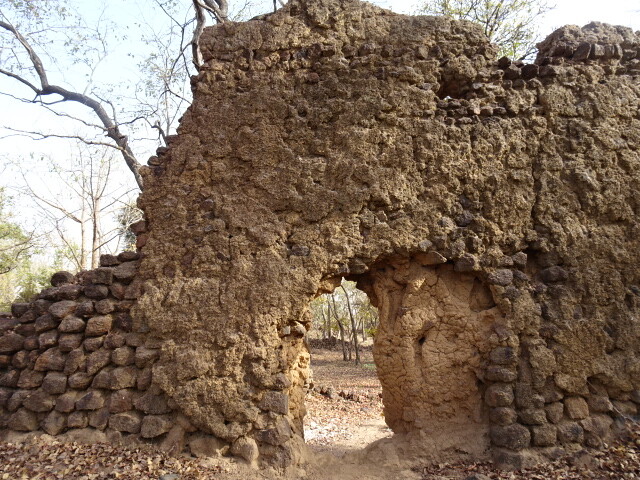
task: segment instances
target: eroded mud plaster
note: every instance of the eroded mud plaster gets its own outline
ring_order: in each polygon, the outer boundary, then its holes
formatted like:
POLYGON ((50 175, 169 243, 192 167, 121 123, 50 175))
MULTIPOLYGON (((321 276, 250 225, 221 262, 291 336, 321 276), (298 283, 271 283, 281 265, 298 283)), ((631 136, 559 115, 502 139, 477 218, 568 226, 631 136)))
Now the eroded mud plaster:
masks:
MULTIPOLYGON (((310 359, 302 337, 310 326, 308 303, 345 276, 357 280, 383 311, 375 351, 384 393, 386 418, 402 444, 395 453, 439 458, 487 456, 488 446, 498 464, 515 467, 585 445, 599 447, 615 419, 637 414, 640 400, 639 320, 640 178, 640 37, 629 29, 598 24, 560 29, 543 42, 535 64, 499 60, 478 26, 443 18, 402 16, 353 0, 293 0, 279 12, 241 24, 228 23, 208 30, 202 36, 205 64, 193 82, 194 100, 175 135, 143 171, 146 189, 139 201, 147 220, 137 231, 142 260, 131 307, 133 348, 154 348, 154 356, 143 363, 153 380, 143 386, 167 404, 162 417, 136 409, 93 421, 110 436, 141 436, 178 450, 231 452, 252 462, 283 466, 301 460, 304 387, 310 359), (158 427, 140 434, 143 420, 158 427), (461 438, 475 434, 475 448, 461 438)), ((20 388, 17 379, 54 346, 38 344, 37 332, 25 327, 43 305, 17 307, 1 342, 4 425, 40 429, 52 401, 41 407, 23 399, 43 388, 36 382, 20 388), (26 343, 37 354, 21 354, 26 343)), ((131 381, 123 387, 107 363, 108 382, 83 385, 106 396, 114 384, 134 397, 143 395, 131 381)), ((60 433, 71 428, 66 412, 59 412, 60 433)), ((93 381, 85 363, 76 367, 93 381)))

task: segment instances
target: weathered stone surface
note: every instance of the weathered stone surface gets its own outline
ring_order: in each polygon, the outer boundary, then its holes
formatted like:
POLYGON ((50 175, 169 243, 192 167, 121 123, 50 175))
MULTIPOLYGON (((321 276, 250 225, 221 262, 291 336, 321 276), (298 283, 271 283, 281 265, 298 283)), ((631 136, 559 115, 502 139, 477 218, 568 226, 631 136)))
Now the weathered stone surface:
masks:
POLYGON ((506 384, 498 384, 498 383, 490 386, 485 393, 485 401, 489 406, 496 407, 508 407, 513 403, 514 397, 512 385, 506 384))
POLYGON ((52 304, 49 308, 49 312, 53 317, 61 319, 68 315, 72 314, 75 310, 77 303, 74 301, 68 300, 64 300, 52 304))
POLYGON ((58 343, 58 339, 59 333, 55 330, 51 330, 46 332, 42 333, 38 336, 38 343, 40 349, 45 349, 56 346, 58 343))
POLYGON ((98 336, 107 334, 111 330, 113 319, 110 315, 103 315, 90 318, 87 322, 85 330, 85 336, 98 336))
POLYGON ((86 412, 74 411, 69 414, 67 418, 67 428, 76 428, 80 429, 84 428, 88 426, 88 416, 86 412))
MULTIPOLYGON (((122 346, 113 350, 111 357, 111 361, 116 365, 121 366, 125 366, 133 364, 135 359, 135 351, 133 348, 126 346, 122 346)), ((124 337, 123 340, 124 343, 124 337)))
POLYGON ((142 368, 146 367, 150 365, 159 358, 160 352, 158 349, 153 349, 147 348, 143 346, 138 346, 135 351, 135 363, 138 368, 142 368))
POLYGON ((104 394, 98 391, 91 391, 80 397, 76 402, 76 410, 95 410, 99 409, 103 407, 105 403, 105 399, 104 394))
POLYGON ((529 429, 519 424, 513 424, 506 426, 495 426, 491 427, 491 440, 494 445, 511 449, 517 451, 529 446, 531 437, 529 429))
POLYGON ((147 414, 152 414, 157 415, 169 413, 171 410, 168 405, 166 397, 167 396, 150 393, 152 392, 147 392, 138 398, 134 403, 135 408, 147 414))
POLYGON ((586 401, 581 397, 569 397, 565 398, 564 402, 566 413, 569 418, 573 420, 578 420, 586 418, 589 414, 589 409, 586 401))
POLYGON ((40 355, 36 361, 34 366, 34 370, 39 371, 60 371, 64 370, 66 359, 63 352, 56 348, 50 348, 40 355))
POLYGON ((86 359, 86 371, 89 375, 93 375, 106 366, 110 363, 111 351, 106 349, 101 349, 91 353, 86 359))
POLYGON ((141 437, 146 438, 155 438, 169 431, 172 427, 173 423, 170 417, 159 415, 148 415, 143 418, 140 433, 141 437))
POLYGON ((41 333, 52 329, 57 327, 59 320, 54 318, 51 314, 47 314, 40 316, 36 319, 34 327, 36 333, 41 333))
POLYGON ((547 423, 546 413, 544 409, 528 409, 524 410, 520 410, 518 413, 518 416, 522 424, 527 425, 541 425, 547 423))
POLYGON ((76 372, 68 377, 68 386, 73 389, 78 390, 82 390, 86 389, 90 384, 91 386, 94 376, 85 372, 76 372))
POLYGON ((28 410, 35 412, 46 412, 50 411, 54 408, 55 404, 55 397, 43 391, 37 391, 32 393, 24 399, 23 404, 28 410))
POLYGON ((138 268, 138 262, 134 261, 125 262, 115 267, 113 273, 114 277, 123 282, 128 282, 132 280, 136 273, 138 268))
POLYGON ((107 404, 108 408, 111 413, 120 413, 128 411, 133 408, 133 401, 134 395, 132 390, 128 389, 124 390, 114 391, 110 396, 107 404))
POLYGON ((120 432, 137 433, 140 431, 142 420, 142 416, 136 412, 125 412, 111 415, 109 419, 108 426, 113 429, 120 432))
POLYGON ((36 430, 38 427, 38 422, 36 414, 26 409, 22 408, 17 411, 11 415, 8 422, 8 426, 11 430, 20 431, 24 431, 26 432, 36 430))
POLYGON ((101 267, 92 271, 92 279, 93 283, 99 284, 110 285, 113 281, 113 268, 107 268, 101 267))
POLYGON ((23 346, 25 340, 23 336, 13 333, 14 332, 10 332, 0 336, 0 354, 10 354, 19 351, 23 346))
POLYGON ((584 436, 584 430, 578 423, 574 422, 570 422, 562 422, 557 425, 558 440, 562 443, 582 443, 584 436))
POLYGON ((85 321, 78 317, 69 315, 64 318, 60 323, 58 327, 59 332, 66 333, 76 333, 83 332, 86 325, 85 321))
POLYGON ((222 455, 229 448, 225 442, 215 437, 208 435, 199 434, 192 436, 189 440, 189 449, 192 455, 199 458, 202 457, 213 457, 222 455))
POLYGON ((83 337, 81 334, 61 334, 58 338, 58 346, 61 352, 70 352, 78 348, 82 345, 83 337))
POLYGON ((94 352, 98 350, 103 346, 104 342, 105 336, 86 338, 83 343, 83 347, 86 352, 94 352))
MULTIPOLYGON (((17 386, 21 388, 35 388, 39 387, 42 383, 44 376, 44 372, 25 369, 19 374, 19 378, 17 382, 17 386)), ((11 385, 5 385, 8 386, 13 386, 11 385)))
POLYGON ((555 445, 557 442, 557 429, 555 425, 544 425, 536 426, 532 428, 532 441, 534 446, 543 447, 547 447, 555 445))
POLYGON ((51 278, 51 286, 57 287, 75 282, 75 277, 72 273, 65 271, 60 271, 53 274, 51 278))
POLYGON ((138 370, 134 367, 118 367, 112 370, 110 379, 109 388, 113 390, 119 390, 128 388, 132 388, 136 386, 138 370))
POLYGON ((52 411, 45 417, 41 424, 41 429, 46 433, 53 436, 58 435, 63 432, 66 426, 66 416, 58 411, 52 411))
POLYGON ((63 371, 65 375, 70 375, 74 373, 79 370, 84 370, 86 366, 86 358, 83 350, 78 348, 73 350, 66 354, 65 366, 63 371))
POLYGON ((107 427, 110 414, 107 408, 103 408, 89 412, 88 416, 88 420, 89 426, 96 428, 100 430, 104 430, 107 427))
POLYGON ((271 411, 282 414, 287 414, 289 409, 288 407, 289 397, 285 393, 279 392, 266 392, 263 397, 260 403, 260 408, 264 410, 271 411))
POLYGON ((67 384, 67 376, 63 373, 59 372, 49 371, 45 376, 42 383, 42 389, 46 392, 53 395, 65 393, 67 384))
POLYGON ((56 400, 55 406, 55 410, 62 413, 68 413, 74 410, 76 401, 78 397, 79 393, 75 392, 68 392, 59 396, 56 400))

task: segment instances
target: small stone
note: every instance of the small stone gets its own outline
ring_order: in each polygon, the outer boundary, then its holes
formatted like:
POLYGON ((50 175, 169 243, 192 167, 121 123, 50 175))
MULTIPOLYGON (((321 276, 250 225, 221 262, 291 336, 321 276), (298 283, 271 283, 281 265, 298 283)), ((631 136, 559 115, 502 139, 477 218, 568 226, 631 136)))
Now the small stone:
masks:
POLYGON ((65 392, 67 387, 67 376, 60 372, 55 372, 51 371, 46 374, 43 380, 42 385, 42 389, 46 392, 53 395, 61 394, 65 392))
POLYGON ((514 397, 513 390, 510 384, 501 384, 497 383, 489 386, 485 393, 485 402, 492 407, 505 407, 510 405, 513 403, 514 397))
POLYGON ((492 362, 499 365, 510 365, 515 363, 517 359, 514 349, 510 347, 498 347, 493 349, 490 353, 489 357, 492 362))
POLYGON ((61 319, 68 315, 72 314, 75 310, 77 303, 74 301, 68 300, 64 300, 59 302, 54 303, 49 307, 48 311, 53 317, 61 319))
POLYGON ((138 373, 138 377, 136 386, 138 390, 143 391, 147 390, 151 386, 152 380, 152 367, 147 367, 138 373))
POLYGON ((561 267, 557 266, 552 266, 541 271, 540 275, 543 282, 548 283, 555 283, 565 281, 568 279, 568 274, 566 270, 561 267))
POLYGON ((518 415, 521 422, 526 425, 542 425, 547 423, 546 412, 542 409, 528 409, 519 411, 518 415))
POLYGON ((125 346, 125 335, 121 332, 112 332, 105 337, 104 344, 105 347, 111 349, 116 349, 125 346))
POLYGON ((28 370, 24 370, 19 374, 19 378, 17 384, 18 387, 27 389, 38 388, 42 383, 44 377, 44 373, 38 371, 28 370))
POLYGON ((534 446, 542 447, 546 447, 555 445, 557 441, 557 428, 553 425, 545 424, 547 425, 543 425, 532 427, 532 438, 534 446))
POLYGON ((112 326, 113 320, 110 315, 105 315, 94 317, 89 319, 86 326, 85 333, 86 336, 98 336, 106 334, 110 331, 112 326))
POLYGON ((66 424, 66 416, 58 411, 51 411, 45 418, 41 423, 41 427, 44 432, 50 435, 54 436, 58 435, 64 431, 66 424))
POLYGON ((158 349, 152 349, 142 346, 136 347, 135 356, 135 363, 138 368, 143 368, 151 365, 159 358, 160 352, 158 349))
POLYGON ((111 313, 115 310, 115 305, 113 300, 109 299, 104 299, 95 303, 95 309, 97 313, 101 315, 105 315, 111 313))
POLYGON ((80 295, 82 291, 82 287, 79 285, 73 285, 64 285, 58 288, 57 299, 60 300, 76 300, 80 295))
POLYGON ((67 419, 67 428, 83 428, 87 427, 88 423, 88 418, 85 412, 73 411, 75 412, 70 413, 67 419))
POLYGON ((573 54, 572 59, 576 61, 583 61, 588 59, 590 55, 591 49, 592 47, 590 43, 586 42, 581 42, 578 46, 573 54))
POLYGON ((99 300, 108 297, 109 293, 109 289, 108 286, 100 284, 89 284, 84 287, 84 292, 85 296, 91 299, 99 300))
POLYGON ((104 408, 103 408, 89 412, 89 426, 96 428, 100 430, 104 430, 107 426, 110 415, 108 409, 104 408))
POLYGON ((521 450, 529 446, 531 437, 531 435, 528 428, 516 423, 508 426, 492 426, 490 430, 490 435, 492 443, 497 446, 511 449, 516 451, 521 450))
POLYGON ((36 316, 37 317, 43 315, 48 312, 48 311, 52 304, 52 302, 41 298, 33 302, 33 312, 36 316))
POLYGON ((135 387, 136 386, 138 369, 134 367, 116 367, 111 373, 111 379, 109 387, 113 390, 118 390, 135 387))
POLYGON ((161 415, 149 415, 144 417, 142 421, 140 434, 142 438, 155 438, 167 432, 172 428, 173 424, 169 417, 161 415))
POLYGON ((117 258, 116 256, 109 254, 102 254, 99 261, 101 267, 105 267, 114 266, 118 265, 120 263, 117 258))
POLYGON ((582 443, 584 436, 584 432, 582 427, 578 423, 572 422, 563 422, 558 425, 558 440, 562 443, 582 443))
POLYGON ((28 390, 18 390, 13 392, 13 393, 7 400, 6 405, 6 409, 10 412, 14 412, 23 406, 24 400, 33 392, 28 390))
POLYGON ((68 353, 66 357, 65 366, 63 371, 66 375, 70 375, 74 373, 79 370, 84 370, 86 367, 86 358, 84 353, 82 349, 78 348, 68 353))
MULTIPOLYGON (((133 348, 127 346, 123 346, 115 349, 112 353, 111 357, 111 361, 116 365, 121 366, 125 366, 133 364, 135 359, 136 354, 133 348)), ((124 343, 124 337, 123 340, 124 343)))
POLYGON ((487 368, 486 373, 486 379, 493 382, 499 382, 510 383, 516 380, 517 374, 513 371, 503 367, 494 365, 492 365, 487 368))
POLYGON ((477 270, 479 267, 479 263, 477 259, 473 254, 465 253, 455 262, 454 269, 457 272, 471 272, 477 270))
POLYGON ((101 408, 105 405, 105 400, 104 396, 101 392, 95 391, 91 391, 86 394, 78 399, 76 403, 76 410, 96 410, 101 408))
POLYGON ((245 437, 240 437, 235 440, 231 447, 231 453, 236 456, 240 457, 246 460, 248 463, 253 464, 257 461, 259 454, 257 443, 253 439, 245 437))
POLYGON ((137 272, 138 267, 138 263, 135 261, 131 261, 129 262, 125 262, 121 264, 114 268, 114 274, 115 278, 126 283, 132 280, 135 276, 137 272))
POLYGON ((103 267, 95 269, 92 273, 92 279, 93 283, 97 284, 110 285, 113 281, 113 268, 103 267))
POLYGON ((94 378, 92 384, 91 382, 91 387, 95 389, 109 389, 111 385, 112 381, 112 370, 107 368, 97 373, 94 378))
POLYGON ((51 286, 58 287, 64 285, 73 283, 75 281, 75 277, 72 273, 65 271, 60 271, 53 274, 51 278, 51 286))
POLYGON ((560 422, 563 417, 564 407, 562 403, 558 402, 554 402, 545 406, 545 410, 546 412, 547 418, 551 423, 556 424, 560 422))
POLYGON ((61 334, 58 339, 58 346, 61 352, 70 352, 74 350, 79 348, 82 344, 83 336, 80 334, 61 334))
POLYGON ((580 397, 569 397, 564 400, 565 409, 568 417, 573 420, 579 420, 588 417, 589 411, 588 405, 584 398, 580 397))
POLYGON ((132 330, 133 322, 132 318, 129 314, 125 312, 121 312, 116 315, 114 320, 114 324, 115 328, 121 329, 125 332, 129 332, 132 330))
POLYGON ((89 300, 90 301, 85 301, 78 304, 76 308, 75 314, 79 317, 85 317, 91 316, 94 312, 94 302, 89 300))
POLYGON ((515 423, 517 419, 517 414, 515 410, 511 408, 503 407, 490 408, 490 422, 493 424, 505 426, 515 423))
POLYGON ((490 284, 502 286, 506 286, 512 283, 513 279, 513 272, 509 269, 499 269, 489 274, 487 279, 490 284))
POLYGON ((12 359, 11 361, 11 365, 17 368, 21 369, 25 368, 29 365, 30 361, 29 356, 29 352, 23 350, 14 354, 13 357, 7 356, 12 359))
POLYGON ((171 412, 166 399, 165 395, 157 395, 150 392, 147 392, 134 401, 135 408, 147 414, 159 415, 169 413, 171 412))
POLYGON ((140 254, 134 251, 124 251, 119 254, 117 258, 121 262, 130 262, 135 261, 140 259, 140 254))
POLYGON ((58 331, 62 333, 79 333, 84 331, 86 325, 84 320, 78 317, 69 315, 62 320, 58 326, 58 331))
POLYGON ((99 337, 94 337, 85 339, 83 343, 83 347, 86 352, 94 352, 98 350, 103 346, 104 340, 104 335, 99 337))
POLYGON ((89 374, 85 372, 78 372, 69 376, 68 381, 68 387, 77 390, 83 390, 87 388, 92 383, 93 379, 93 375, 89 374))
POLYGON ((18 351, 22 349, 24 342, 25 338, 21 335, 11 332, 10 332, 0 336, 0 354, 11 354, 18 351))
POLYGON ((41 333, 56 328, 58 324, 58 320, 53 317, 52 315, 47 313, 47 314, 42 315, 37 318, 34 325, 36 333, 41 333))
POLYGON ((39 335, 38 340, 39 348, 42 349, 53 347, 57 345, 58 341, 58 335, 59 335, 57 330, 50 330, 39 335))
POLYGON ((61 352, 56 348, 51 348, 40 355, 36 361, 34 366, 34 370, 39 371, 60 371, 64 370, 66 360, 62 352, 61 352))
POLYGON ((263 410, 269 411, 286 415, 289 413, 289 398, 287 394, 280 392, 270 391, 265 393, 259 405, 259 407, 263 410))
POLYGON ((32 336, 25 338, 23 349, 31 351, 39 348, 39 344, 38 337, 34 336, 32 336))
POLYGON ((131 410, 133 407, 133 391, 126 389, 113 392, 110 396, 107 405, 110 413, 122 413, 131 410))
POLYGON ((68 413, 74 410, 76 401, 78 394, 77 392, 68 392, 56 398, 55 406, 55 410, 62 413, 68 413))
MULTIPOLYGON (((9 387, 13 388, 18 386, 19 380, 21 374, 20 370, 12 369, 7 372, 0 374, 0 387, 9 387)), ((23 370, 26 371, 28 370, 23 370)))
POLYGON ((43 391, 36 391, 28 396, 23 402, 23 405, 29 410, 35 412, 49 412, 54 408, 55 404, 55 398, 47 393, 43 391))
POLYGON ((9 429, 17 431, 35 431, 38 427, 38 422, 37 417, 35 413, 23 408, 22 408, 17 411, 11 415, 9 419, 8 424, 9 429))
POLYGON ((136 412, 125 412, 122 413, 111 415, 109 419, 109 427, 120 432, 134 433, 138 433, 141 427, 142 419, 140 414, 136 412))
POLYGON ((111 353, 108 349, 101 349, 92 353, 87 357, 86 366, 86 370, 89 375, 93 375, 106 366, 110 363, 111 353))
POLYGON ((16 302, 11 305, 11 312, 13 316, 13 317, 18 318, 22 317, 29 310, 30 304, 21 302, 16 302))

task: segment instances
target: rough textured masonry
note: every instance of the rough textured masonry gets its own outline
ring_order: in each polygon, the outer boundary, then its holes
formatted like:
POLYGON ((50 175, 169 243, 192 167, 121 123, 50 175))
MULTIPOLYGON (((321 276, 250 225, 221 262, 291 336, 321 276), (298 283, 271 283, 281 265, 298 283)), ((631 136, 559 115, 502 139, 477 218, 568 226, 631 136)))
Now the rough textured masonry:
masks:
POLYGON ((179 132, 144 168, 146 188, 140 200, 147 222, 136 226, 142 258, 134 281, 134 256, 106 257, 101 268, 75 279, 58 279, 32 303, 14 305, 13 315, 0 320, 0 426, 7 430, 89 435, 92 429, 110 440, 147 439, 168 448, 202 454, 229 451, 250 461, 282 467, 300 461, 303 450, 304 389, 310 363, 303 335, 311 326, 307 305, 318 294, 332 290, 343 276, 357 281, 381 311, 374 353, 384 395, 385 419, 397 435, 370 450, 437 460, 491 457, 502 466, 513 467, 584 446, 599 447, 617 419, 637 415, 640 402, 640 152, 640 36, 627 28, 595 24, 561 28, 540 44, 540 54, 533 65, 495 59, 496 50, 473 24, 440 18, 400 16, 356 0, 293 0, 279 12, 249 22, 208 28, 203 37, 205 65, 193 83, 195 101, 182 120, 179 132))

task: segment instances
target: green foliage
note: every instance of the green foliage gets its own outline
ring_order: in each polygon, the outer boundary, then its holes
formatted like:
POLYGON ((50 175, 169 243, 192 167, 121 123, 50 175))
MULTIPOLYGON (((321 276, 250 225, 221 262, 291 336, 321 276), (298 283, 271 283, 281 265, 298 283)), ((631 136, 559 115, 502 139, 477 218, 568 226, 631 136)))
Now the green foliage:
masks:
POLYGON ((9 209, 11 205, 10 198, 7 197, 2 188, 0 188, 0 275, 5 274, 17 268, 24 259, 28 258, 31 253, 32 244, 31 239, 13 219, 9 209))
POLYGON ((548 4, 546 0, 427 0, 419 9, 419 13, 448 16, 460 20, 467 20, 480 24, 488 38, 499 47, 499 55, 517 59, 523 59, 532 55, 535 51, 535 46, 538 36, 537 25, 543 15, 554 7, 548 4))

